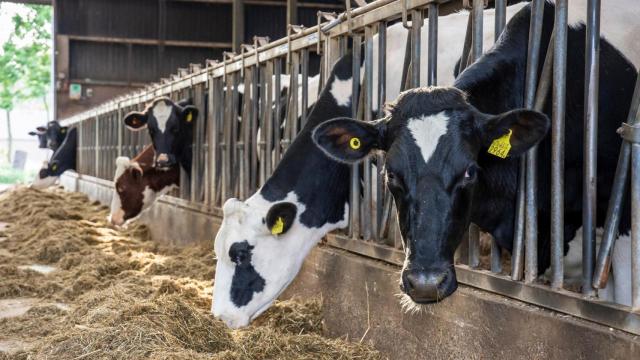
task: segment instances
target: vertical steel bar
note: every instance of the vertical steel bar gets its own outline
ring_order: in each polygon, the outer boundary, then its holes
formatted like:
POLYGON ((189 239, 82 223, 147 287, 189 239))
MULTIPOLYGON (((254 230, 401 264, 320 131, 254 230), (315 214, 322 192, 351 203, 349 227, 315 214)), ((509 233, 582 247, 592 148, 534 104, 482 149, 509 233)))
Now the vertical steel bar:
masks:
MULTIPOLYGON (((483 46, 483 20, 484 0, 473 0, 473 7, 472 11, 473 15, 473 32, 472 30, 473 38, 473 61, 478 60, 482 54, 483 46)), ((468 245, 468 265, 473 268, 478 267, 480 262, 480 248, 479 244, 480 232, 478 227, 472 223, 469 228, 468 245)))
POLYGON ((585 84, 585 105, 586 109, 584 121, 584 171, 583 194, 583 257, 582 261, 583 277, 583 283, 582 290, 584 295, 594 295, 592 281, 595 258, 595 243, 597 180, 597 131, 599 84, 600 18, 600 0, 588 0, 587 12, 586 49, 585 84))
MULTIPOLYGON (((537 230, 538 226, 537 215, 537 146, 529 150, 525 158, 526 166, 525 185, 526 183, 525 210, 525 282, 530 283, 534 282, 538 274, 538 238, 537 230)), ((532 4, 529 34, 527 66, 526 70, 525 85, 524 104, 526 108, 533 108, 536 95, 537 71, 539 64, 540 48, 544 10, 544 0, 535 0, 532 4)))
MULTIPOLYGON (((351 183, 350 190, 351 200, 350 205, 351 215, 350 230, 349 235, 353 238, 359 238, 360 234, 360 164, 351 165, 351 183)), ((351 98, 352 114, 352 118, 357 118, 358 110, 359 86, 361 59, 360 55, 361 47, 361 39, 360 35, 354 34, 353 37, 352 60, 352 94, 351 98)))
MULTIPOLYGON (((495 0, 494 4, 495 6, 495 13, 494 36, 494 42, 496 42, 500 36, 506 24, 506 12, 507 0, 495 0)), ((495 273, 499 273, 502 271, 501 254, 501 250, 496 240, 492 236, 491 241, 491 271, 495 273)))
MULTIPOLYGON (((623 141, 621 145, 613 186, 604 227, 604 232, 598 255, 593 282, 593 286, 597 288, 605 288, 611 264, 611 251, 614 245, 618 232, 621 212, 629 171, 631 152, 631 147, 630 143, 623 141)), ((638 125, 638 119, 637 114, 640 107, 640 73, 637 78, 631 105, 627 119, 627 123, 633 125, 638 125)))
POLYGON ((214 105, 215 88, 214 79, 209 72, 207 80, 208 84, 207 103, 207 118, 208 122, 206 128, 207 148, 206 167, 207 177, 205 180, 205 205, 210 207, 214 206, 214 198, 216 182, 215 180, 217 173, 215 169, 215 155, 217 151, 215 137, 217 131, 215 114, 214 105))
POLYGON ((251 98, 251 123, 250 127, 251 131, 250 140, 250 178, 249 195, 254 193, 257 189, 259 181, 259 174, 258 163, 259 139, 257 139, 259 123, 259 107, 260 103, 259 90, 259 85, 262 80, 260 76, 260 65, 256 64, 252 70, 252 78, 253 80, 251 86, 252 91, 251 98))
POLYGON ((423 14, 421 8, 416 10, 412 10, 411 23, 411 87, 416 88, 420 86, 420 68, 421 46, 421 31, 423 23, 423 14))
POLYGON ((280 95, 280 89, 275 85, 273 80, 274 62, 270 61, 266 66, 265 78, 266 82, 267 98, 265 102, 265 111, 264 115, 265 131, 265 151, 263 161, 265 164, 265 176, 264 181, 272 174, 272 170, 274 146, 273 137, 274 139, 274 124, 278 120, 274 121, 272 108, 274 100, 278 104, 280 95))
MULTIPOLYGON (((373 26, 367 26, 365 29, 364 67, 364 104, 363 108, 365 121, 372 121, 373 105, 373 36, 374 30, 373 26)), ((363 163, 363 184, 362 219, 363 239, 368 240, 372 238, 372 165, 371 158, 367 157, 363 163)))
MULTIPOLYGON (((379 22, 378 27, 378 83, 376 84, 378 91, 377 95, 378 111, 377 117, 381 119, 384 115, 384 104, 386 100, 386 58, 387 26, 386 22, 379 22)), ((376 187, 375 189, 376 199, 375 230, 374 235, 377 241, 381 241, 384 237, 385 222, 384 217, 385 192, 384 183, 384 178, 382 174, 382 165, 384 162, 384 154, 378 153, 376 161, 376 172, 374 175, 376 179, 376 187)))
POLYGON ((631 162, 631 192, 632 214, 631 241, 631 290, 632 310, 636 311, 640 310, 640 144, 634 142, 631 146, 632 159, 631 162))
MULTIPOLYGON (((281 157, 281 128, 282 112, 280 94, 278 95, 275 102, 275 113, 273 121, 274 141, 274 148, 273 163, 274 169, 277 165, 281 157)), ((274 61, 274 70, 275 91, 279 94, 282 88, 281 81, 282 68, 281 67, 281 59, 277 57, 274 61)))
POLYGON ((551 171, 551 269, 552 273, 551 282, 552 288, 558 289, 563 287, 564 269, 563 257, 564 253, 564 171, 565 122, 566 100, 567 40, 568 0, 556 0, 554 33, 553 44, 554 48, 552 120, 551 139, 552 152, 551 171))
POLYGON ((305 48, 301 50, 301 74, 302 78, 301 95, 301 109, 299 109, 301 120, 301 129, 306 125, 307 118, 308 102, 308 89, 309 67, 309 49, 305 48))
POLYGON ((428 9, 428 17, 429 21, 428 28, 428 85, 433 86, 437 85, 437 66, 438 34, 438 21, 439 9, 437 3, 430 3, 428 9))

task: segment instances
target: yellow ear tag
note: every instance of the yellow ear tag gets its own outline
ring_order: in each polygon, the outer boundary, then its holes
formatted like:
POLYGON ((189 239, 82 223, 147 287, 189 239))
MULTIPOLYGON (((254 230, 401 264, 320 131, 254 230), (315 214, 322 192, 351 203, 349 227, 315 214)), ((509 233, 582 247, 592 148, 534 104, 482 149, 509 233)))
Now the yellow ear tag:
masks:
POLYGON ((62 128, 61 130, 61 134, 62 132, 63 134, 66 133, 67 128, 66 130, 66 128, 62 128))
POLYGON ((271 230, 271 232, 273 235, 277 235, 282 233, 284 229, 284 222, 282 218, 280 217, 278 217, 276 221, 271 230))
POLYGON ((52 164, 52 167, 51 167, 53 171, 56 171, 57 169, 57 164, 52 164))
POLYGON ((192 112, 188 112, 186 119, 187 122, 191 122, 193 118, 193 116, 192 112))
POLYGON ((493 141, 488 150, 488 153, 498 157, 503 158, 503 159, 507 157, 511 148, 510 140, 512 133, 511 128, 508 133, 493 141))
POLYGON ((349 144, 352 149, 355 150, 359 149, 361 146, 361 142, 359 138, 355 137, 353 137, 352 139, 351 137, 349 144))

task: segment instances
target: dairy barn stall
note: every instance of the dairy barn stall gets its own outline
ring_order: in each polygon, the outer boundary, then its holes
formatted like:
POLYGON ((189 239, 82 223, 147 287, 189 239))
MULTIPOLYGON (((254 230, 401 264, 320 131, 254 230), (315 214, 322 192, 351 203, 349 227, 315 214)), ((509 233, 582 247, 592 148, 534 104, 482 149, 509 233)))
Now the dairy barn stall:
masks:
POLYGON ((0 43, 0 106, 8 116, 0 190, 0 359, 640 359, 640 47, 640 4, 635 0, 347 0, 117 0, 0 1, 0 43), (49 159, 34 174, 24 172, 25 145, 12 148, 12 125, 34 120, 28 144, 49 159), (10 118, 12 110, 31 98, 41 98, 46 108, 37 119, 10 118))

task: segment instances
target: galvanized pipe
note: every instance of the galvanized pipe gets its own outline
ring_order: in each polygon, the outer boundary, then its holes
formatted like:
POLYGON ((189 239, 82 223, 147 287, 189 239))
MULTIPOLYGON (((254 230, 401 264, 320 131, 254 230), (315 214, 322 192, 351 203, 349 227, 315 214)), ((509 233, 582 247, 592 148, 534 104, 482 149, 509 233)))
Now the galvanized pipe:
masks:
POLYGON ((416 88, 420 86, 420 69, 421 47, 421 31, 423 23, 423 17, 422 10, 412 10, 411 14, 411 87, 416 88))
MULTIPOLYGON (((373 36, 374 30, 372 26, 366 26, 365 31, 364 58, 364 102, 363 107, 364 121, 372 121, 373 99, 373 36)), ((367 157, 363 163, 363 188, 362 211, 362 235, 364 240, 368 240, 372 238, 372 175, 372 165, 371 158, 367 157)))
POLYGON ((631 160, 631 169, 632 173, 631 182, 632 220, 631 235, 631 285, 632 311, 640 311, 640 143, 633 143, 631 146, 632 159, 631 160))
POLYGON ((584 121, 584 171, 583 194, 583 257, 582 261, 583 277, 583 283, 582 290, 584 295, 594 295, 594 290, 592 286, 595 257, 595 244, 597 185, 597 133, 599 86, 599 61, 600 39, 600 0, 589 0, 587 12, 586 53, 585 82, 585 105, 586 109, 584 121))
POLYGON ((430 3, 428 9, 428 20, 429 18, 428 32, 428 85, 433 86, 437 85, 437 71, 438 29, 438 19, 439 11, 438 4, 430 3))
MULTIPOLYGON (((351 166, 350 202, 351 217, 349 233, 350 237, 357 239, 360 235, 360 164, 355 164, 351 166)), ((352 63, 352 94, 351 98, 352 112, 352 117, 357 119, 358 107, 359 90, 360 68, 360 63, 361 39, 360 35, 353 34, 353 40, 352 63)))
MULTIPOLYGON (((529 150, 525 158, 526 166, 526 172, 525 181, 526 185, 525 208, 525 282, 530 283, 536 280, 538 273, 538 248, 537 229, 538 225, 537 216, 537 146, 529 150)), ((544 0, 536 0, 532 2, 529 34, 528 53, 525 84, 524 104, 526 108, 533 108, 536 94, 537 72, 539 61, 540 47, 544 10, 544 0)))
MULTIPOLYGON (((621 145, 616 171, 604 227, 604 232, 595 268, 593 283, 593 287, 598 288, 605 288, 610 270, 611 260, 611 251, 614 245, 618 232, 623 200, 625 194, 629 171, 631 154, 631 144, 624 140, 621 145)), ((640 107, 640 73, 637 78, 630 108, 626 123, 632 125, 637 125, 639 122, 637 114, 640 107)))
POLYGON ((566 96, 567 49, 568 17, 568 0, 556 0, 554 33, 553 42, 554 55, 553 62, 553 89, 551 143, 552 150, 551 173, 551 283, 552 288, 559 289, 563 287, 564 267, 564 186, 565 167, 564 163, 566 96))

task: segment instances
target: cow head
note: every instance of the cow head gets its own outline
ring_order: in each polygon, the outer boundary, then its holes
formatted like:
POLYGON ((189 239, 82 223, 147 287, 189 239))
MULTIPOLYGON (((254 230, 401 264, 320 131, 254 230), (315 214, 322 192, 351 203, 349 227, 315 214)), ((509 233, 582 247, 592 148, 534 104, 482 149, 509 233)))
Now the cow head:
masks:
MULTIPOLYGON (((50 121, 47 125, 46 129, 44 129, 46 134, 47 147, 55 151, 59 148, 67 135, 68 127, 62 127, 58 121, 50 121)), ((42 126, 37 129, 42 129, 42 126)))
POLYGON ((132 220, 139 216, 143 211, 147 209, 155 202, 157 198, 169 191, 176 185, 179 177, 179 170, 177 165, 165 171, 157 171, 156 169, 148 167, 143 168, 137 161, 131 160, 127 157, 118 157, 116 160, 116 169, 114 179, 114 192, 112 197, 111 208, 108 220, 111 224, 118 226, 122 226, 128 221, 132 220))
MULTIPOLYGON (((213 292, 212 313, 233 328, 246 326, 270 306, 296 276, 306 256, 318 241, 328 230, 324 228, 314 228, 304 225, 299 219, 306 209, 294 192, 290 192, 282 201, 268 202, 259 192, 245 202, 234 198, 227 200, 223 207, 223 221, 215 239, 215 251, 217 256, 216 275, 213 292)), ((347 220, 332 227, 343 227, 347 220)))
MULTIPOLYGON (((398 221, 402 236, 406 257, 401 276, 401 289, 415 303, 429 303, 439 301, 453 293, 458 288, 453 263, 454 252, 460 243, 469 224, 474 189, 482 175, 482 159, 487 151, 501 156, 518 157, 545 137, 550 122, 542 113, 526 110, 516 110, 494 116, 482 113, 468 103, 465 94, 456 88, 433 87, 408 90, 397 98, 387 117, 372 124, 348 119, 339 119, 319 125, 314 132, 314 141, 329 156, 340 161, 351 163, 364 159, 372 150, 385 150, 387 159, 385 169, 387 187, 391 192, 398 210, 398 221)), ((490 161, 506 161, 490 154, 490 161)))
POLYGON ((36 128, 36 131, 30 131, 29 134, 31 136, 37 136, 38 141, 39 145, 38 147, 42 149, 44 149, 48 148, 47 138, 46 131, 46 127, 40 126, 36 128))
POLYGON ((32 183, 31 186, 35 188, 45 188, 54 184, 61 174, 68 170, 75 170, 76 162, 77 138, 77 128, 73 128, 68 131, 65 130, 66 136, 64 140, 53 154, 48 162, 44 162, 43 166, 32 183))
POLYGON ((199 111, 196 107, 189 105, 189 101, 183 101, 177 104, 164 96, 155 100, 142 112, 131 112, 126 115, 124 119, 124 123, 130 130, 137 131, 147 129, 151 138, 156 154, 154 162, 156 167, 160 169, 167 169, 176 164, 183 151, 184 146, 190 145, 192 140, 193 124, 197 117, 199 111))

